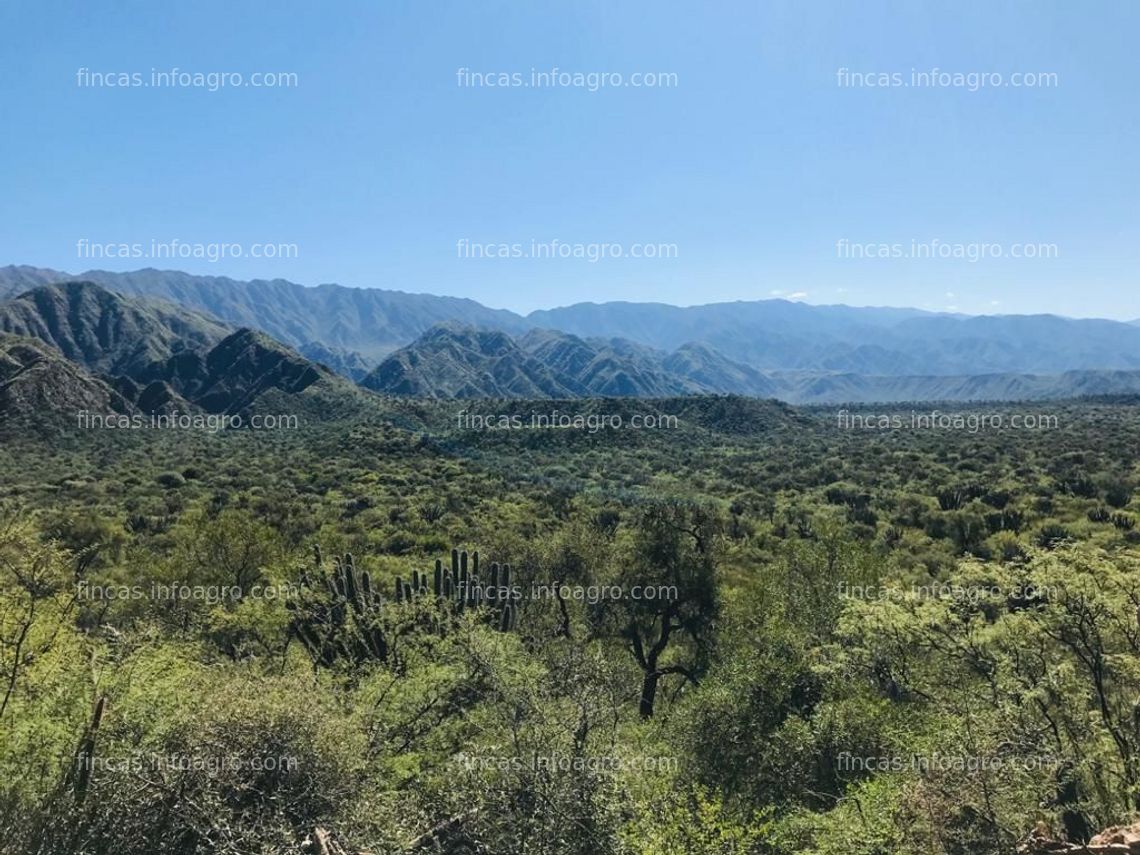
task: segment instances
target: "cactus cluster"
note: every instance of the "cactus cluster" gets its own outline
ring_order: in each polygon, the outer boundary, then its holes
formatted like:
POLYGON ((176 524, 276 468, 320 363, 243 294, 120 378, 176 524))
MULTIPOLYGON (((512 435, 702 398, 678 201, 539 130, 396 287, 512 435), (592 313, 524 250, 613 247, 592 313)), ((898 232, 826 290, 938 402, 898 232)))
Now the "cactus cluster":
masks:
POLYGON ((465 550, 452 549, 450 572, 445 569, 441 560, 437 559, 430 588, 427 574, 413 571, 410 581, 396 578, 396 598, 398 602, 408 602, 427 597, 434 597, 437 602, 449 605, 457 614, 469 609, 487 608, 491 610, 494 625, 503 632, 514 630, 517 619, 517 607, 511 584, 511 565, 491 563, 487 580, 480 576, 480 559, 477 551, 470 554, 465 550))
MULTIPOLYGON (((402 633, 394 628, 385 611, 385 599, 373 585, 368 572, 357 570, 351 553, 334 557, 331 574, 325 570, 321 549, 315 548, 315 575, 303 571, 300 581, 301 593, 285 603, 292 613, 291 630, 306 648, 316 663, 330 667, 336 660, 389 662, 395 636, 402 633)), ((396 578, 394 600, 398 603, 422 603, 434 606, 427 625, 429 631, 444 633, 452 616, 468 610, 481 610, 493 626, 504 632, 514 630, 517 619, 517 608, 510 583, 511 573, 509 565, 491 564, 487 581, 481 578, 478 552, 452 549, 450 573, 438 559, 430 585, 427 572, 412 571, 410 580, 396 578)))
POLYGON ((305 571, 300 578, 303 596, 288 600, 286 604, 293 613, 292 628, 316 662, 328 666, 338 659, 388 661, 389 648, 381 613, 383 598, 373 587, 369 574, 365 571, 358 573, 351 553, 333 557, 332 573, 325 573, 322 553, 319 545, 315 547, 315 579, 305 571))

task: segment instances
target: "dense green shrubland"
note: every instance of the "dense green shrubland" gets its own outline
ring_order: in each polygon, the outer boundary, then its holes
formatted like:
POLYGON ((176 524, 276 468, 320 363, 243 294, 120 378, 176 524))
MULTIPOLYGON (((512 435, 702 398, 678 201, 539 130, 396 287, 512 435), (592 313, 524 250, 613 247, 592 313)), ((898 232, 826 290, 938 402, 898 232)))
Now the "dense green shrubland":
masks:
MULTIPOLYGON (((400 425, 351 423, 277 434, 97 436, 51 448, 29 441, 0 449, 6 499, 0 531, 0 839, 8 852, 293 852, 319 827, 348 845, 383 852, 429 851, 429 831, 446 850, 509 853, 1004 853, 1039 820, 1075 838, 1140 813, 1140 537, 1135 529, 1139 413, 1133 406, 1086 402, 1058 407, 1060 427, 1047 433, 840 432, 830 412, 795 413, 776 405, 723 399, 664 403, 682 427, 661 432, 476 434, 456 430, 452 406, 398 404, 400 425), (396 603, 396 582, 447 564, 452 546, 479 549, 483 562, 507 562, 519 588, 558 581, 589 591, 646 583, 675 585, 676 599, 652 602, 617 598, 522 599, 508 627, 481 608, 453 609, 430 594, 396 603), (390 655, 322 655, 302 640, 298 620, 328 633, 339 588, 313 585, 314 546, 331 560, 351 552, 355 586, 365 575, 384 600, 375 613, 390 655), (242 596, 154 597, 153 588, 240 592, 242 596), (144 594, 100 599, 105 590, 144 594)), ((358 627, 346 598, 337 633, 358 627)))

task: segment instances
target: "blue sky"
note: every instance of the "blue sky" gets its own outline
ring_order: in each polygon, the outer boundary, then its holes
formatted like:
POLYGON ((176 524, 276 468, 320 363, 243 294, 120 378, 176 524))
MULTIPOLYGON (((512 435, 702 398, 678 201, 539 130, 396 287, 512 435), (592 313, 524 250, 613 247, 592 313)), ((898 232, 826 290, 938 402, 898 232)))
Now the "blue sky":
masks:
POLYGON ((713 2, 533 2, 281 2, 113 2, 10 0, 0 7, 0 96, 7 127, 0 137, 0 261, 66 269, 164 267, 242 278, 284 278, 467 296, 489 305, 523 311, 583 301, 630 300, 686 304, 782 296, 818 303, 915 306, 973 313, 1050 312, 1131 319, 1140 317, 1137 154, 1140 6, 1130 2, 713 2), (104 87, 80 84, 81 73, 170 71, 296 74, 295 87, 104 87), (463 75, 553 70, 567 72, 672 74, 673 86, 461 86, 463 75), (100 259, 76 251, 82 239, 98 244, 238 244, 246 258, 100 259), (946 85, 865 87, 853 76, 935 70, 976 76, 946 85), (1052 86, 993 86, 1025 72, 1054 75, 1052 86), (254 244, 292 244, 291 258, 248 258, 254 244), (490 255, 516 243, 523 257, 463 257, 462 240, 490 255), (524 257, 553 240, 569 257, 524 257), (664 258, 629 258, 646 244, 664 258))

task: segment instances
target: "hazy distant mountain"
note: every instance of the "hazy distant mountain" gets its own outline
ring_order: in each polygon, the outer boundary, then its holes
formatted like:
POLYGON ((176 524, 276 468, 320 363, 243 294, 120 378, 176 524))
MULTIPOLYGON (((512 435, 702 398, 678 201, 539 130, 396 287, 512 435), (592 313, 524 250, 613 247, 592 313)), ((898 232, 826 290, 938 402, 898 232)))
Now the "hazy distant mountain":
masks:
POLYGON ((550 330, 533 330, 519 340, 520 347, 568 384, 581 387, 590 395, 608 397, 665 397, 714 391, 679 374, 666 372, 661 364, 666 354, 619 339, 608 340, 598 339, 584 340, 576 336, 550 330))
POLYGON ((182 350, 211 346, 231 331, 211 318, 175 305, 120 296, 91 283, 70 282, 39 286, 9 301, 0 303, 0 332, 36 338, 53 346, 69 359, 79 362, 94 371, 112 374, 133 375, 152 363, 182 350))
POLYGON ((557 376, 540 361, 526 353, 505 333, 494 330, 483 330, 452 324, 441 324, 431 329, 409 346, 391 354, 360 383, 366 388, 392 395, 423 397, 464 398, 500 397, 505 398, 569 398, 587 396, 589 391, 571 376, 557 376))
POLYGON ((910 361, 883 373, 979 374, 993 372, 1019 372, 1050 373, 1084 369, 1140 369, 1140 330, 1127 324, 1104 320, 1067 319, 1052 315, 984 316, 964 318, 933 316, 906 320, 890 331, 890 345, 910 361))
POLYGON ((907 309, 860 309, 841 306, 814 306, 781 300, 763 301, 722 303, 682 308, 663 304, 618 302, 599 304, 583 304, 532 313, 527 318, 538 325, 585 336, 621 337, 670 352, 686 342, 703 343, 732 360, 765 370, 840 367, 824 364, 830 359, 842 362, 856 357, 868 370, 888 368, 891 356, 875 347, 884 330, 907 319, 924 316, 923 311, 907 309), (852 356, 853 349, 862 351, 852 356))
MULTIPOLYGON (((281 342, 297 347, 316 343, 359 353, 366 360, 374 361, 410 342, 437 323, 449 320, 519 332, 528 326, 524 319, 511 312, 487 308, 472 300, 386 290, 323 285, 311 288, 282 280, 239 281, 223 277, 196 276, 180 272, 146 269, 128 273, 89 271, 78 276, 55 271, 56 281, 84 279, 119 293, 158 298, 207 313, 235 327, 259 328, 281 342)), ((29 282, 39 283, 52 272, 23 267, 0 268, 0 299, 27 289, 29 282)))
POLYGON ((4 300, 37 287, 73 278, 70 274, 46 268, 40 268, 24 265, 13 265, 0 268, 0 300, 4 300))
POLYGON ((973 317, 933 314, 910 309, 858 308, 843 306, 816 306, 779 300, 769 300, 688 307, 629 303, 583 304, 530 314, 528 321, 582 336, 619 336, 669 351, 686 341, 704 344, 736 362, 764 371, 819 370, 876 375, 946 375, 1016 372, 1052 373, 1078 369, 1140 369, 1140 329, 1133 325, 1106 320, 1077 320, 1048 315, 973 317))
MULTIPOLYGON (((261 330, 349 378, 378 388, 413 389, 422 394, 477 394, 499 387, 538 391, 559 386, 600 395, 680 394, 710 390, 811 400, 844 393, 898 395, 915 388, 919 398, 933 399, 962 386, 960 378, 996 375, 1059 375, 1072 371, 1140 371, 1140 325, 1102 320, 1077 320, 1048 315, 975 317, 931 313, 910 309, 816 306, 782 300, 723 303, 683 308, 653 303, 582 304, 520 315, 455 298, 329 285, 307 288, 282 280, 247 282, 144 269, 131 273, 90 272, 82 275, 122 293, 157 297, 213 316, 226 323, 261 330), (521 372, 513 377, 484 376, 479 348, 456 358, 449 373, 435 363, 444 357, 413 347, 428 364, 411 364, 407 353, 381 367, 380 360, 414 341, 441 322, 504 332, 544 369, 510 358, 499 367, 521 372), (882 378, 905 378, 895 389, 882 378)), ((27 267, 0 268, 0 295, 39 286, 53 278, 70 279, 68 274, 27 267)), ((1009 378, 1007 396, 1026 384, 1009 378)), ((978 382, 991 389, 1004 383, 988 379, 978 382)), ((1025 388, 1039 390, 1048 384, 1036 380, 1025 388)))
POLYGON ((996 374, 957 376, 906 376, 900 377, 835 374, 774 373, 772 379, 778 390, 774 396, 795 404, 890 403, 925 401, 997 401, 1052 400, 1089 396, 1140 394, 1140 371, 1072 371, 1054 375, 1014 374, 996 374))

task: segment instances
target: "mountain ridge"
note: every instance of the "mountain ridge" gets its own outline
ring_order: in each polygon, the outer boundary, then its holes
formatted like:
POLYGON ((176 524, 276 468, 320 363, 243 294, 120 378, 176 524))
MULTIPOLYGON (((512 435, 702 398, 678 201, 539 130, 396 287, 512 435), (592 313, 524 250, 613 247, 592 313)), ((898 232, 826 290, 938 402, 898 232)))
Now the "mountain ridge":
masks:
POLYGON ((392 354, 361 383, 371 390, 398 397, 441 398, 667 398, 682 395, 741 395, 774 398, 796 405, 881 403, 888 404, 923 401, 981 402, 1003 400, 1043 400, 1140 393, 1140 370, 1077 370, 1054 374, 1008 373, 953 375, 867 375, 827 372, 759 372, 732 361, 704 344, 686 343, 670 354, 620 340, 584 339, 550 330, 530 331, 517 343, 499 331, 482 331, 451 323, 437 326, 410 345, 392 354), (542 377, 543 384, 511 382, 521 378, 542 377))
POLYGON ((55 347, 65 356, 97 372, 131 374, 156 360, 166 358, 180 349, 209 346, 223 339, 231 330, 212 318, 176 305, 149 299, 130 298, 115 294, 91 282, 71 281, 40 285, 0 304, 0 333, 36 338, 55 347))
POLYGON ((310 360, 261 331, 244 328, 234 330, 196 312, 148 298, 126 297, 89 282, 42 284, 0 305, 0 335, 4 339, 6 395, 1 415, 12 421, 36 422, 35 406, 67 410, 72 402, 84 403, 83 410, 110 409, 114 412, 248 414, 256 411, 268 395, 290 411, 305 410, 308 417, 319 421, 329 412, 347 413, 368 394, 327 367, 310 360))
MULTIPOLYGON (((727 387, 747 395, 789 395, 786 375, 830 374, 827 386, 853 385, 848 376, 946 378, 929 381, 930 397, 959 377, 1002 374, 1060 375, 1067 371, 1140 371, 1140 325, 1101 319, 1075 319, 1053 314, 972 316, 887 307, 818 306, 780 299, 707 304, 685 307, 626 301, 583 303, 521 315, 505 310, 487 308, 470 299, 326 284, 310 288, 283 280, 242 281, 150 269, 125 273, 98 271, 83 274, 102 286, 129 296, 161 299, 211 316, 227 326, 260 329, 302 354, 361 384, 389 355, 409 346, 440 322, 501 331, 522 345, 534 330, 550 330, 575 337, 591 352, 571 353, 583 345, 560 342, 561 356, 579 367, 561 371, 571 393, 577 383, 598 394, 687 394, 727 387), (668 366, 649 351, 674 354, 668 366)), ((0 295, 58 278, 71 280, 71 275, 38 267, 0 267, 0 295)), ((890 386, 885 380, 863 382, 864 390, 890 386)), ((469 384, 469 394, 485 384, 478 379, 469 384)))

